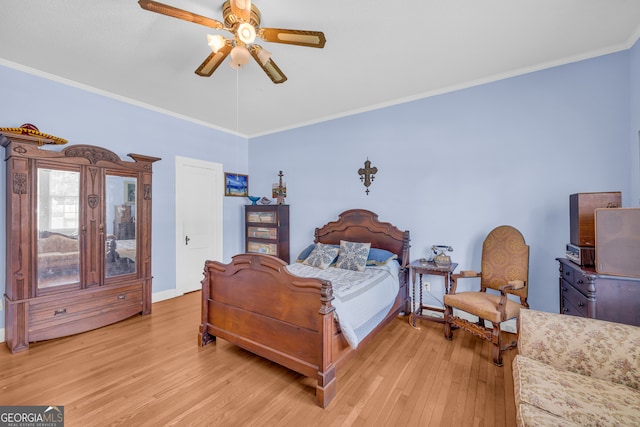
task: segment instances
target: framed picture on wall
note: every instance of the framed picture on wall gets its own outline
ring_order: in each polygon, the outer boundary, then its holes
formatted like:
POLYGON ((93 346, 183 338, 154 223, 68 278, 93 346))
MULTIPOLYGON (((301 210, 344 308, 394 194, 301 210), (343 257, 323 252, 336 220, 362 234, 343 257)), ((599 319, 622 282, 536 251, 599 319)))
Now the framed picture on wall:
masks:
POLYGON ((136 182, 134 181, 125 181, 124 184, 124 200, 125 204, 135 204, 136 202, 136 182))
POLYGON ((248 197, 248 175, 245 175, 225 172, 225 196, 229 196, 248 197))

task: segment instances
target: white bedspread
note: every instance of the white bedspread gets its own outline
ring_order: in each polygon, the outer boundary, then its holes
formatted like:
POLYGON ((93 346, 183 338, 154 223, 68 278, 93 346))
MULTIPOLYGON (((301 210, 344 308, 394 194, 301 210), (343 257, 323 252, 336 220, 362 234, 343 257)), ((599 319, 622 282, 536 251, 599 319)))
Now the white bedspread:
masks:
POLYGON ((382 266, 367 267, 363 272, 348 270, 332 267, 323 270, 300 263, 290 264, 287 268, 289 272, 297 276, 319 278, 330 281, 332 285, 334 298, 332 304, 335 308, 335 313, 343 333, 349 344, 352 348, 356 348, 361 340, 381 321, 391 308, 398 292, 399 284, 398 274, 400 266, 396 261, 391 261, 382 266))

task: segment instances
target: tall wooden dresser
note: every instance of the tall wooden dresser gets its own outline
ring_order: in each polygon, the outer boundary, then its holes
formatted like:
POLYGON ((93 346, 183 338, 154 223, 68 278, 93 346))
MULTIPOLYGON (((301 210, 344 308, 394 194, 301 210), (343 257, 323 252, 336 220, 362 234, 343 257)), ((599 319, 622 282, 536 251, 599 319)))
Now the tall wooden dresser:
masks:
POLYGON ((582 267, 565 258, 557 258, 559 265, 560 312, 566 314, 640 326, 640 278, 599 274, 592 268, 582 267))
POLYGON ((161 159, 137 154, 129 154, 133 161, 121 160, 118 155, 104 148, 87 145, 73 145, 58 151, 40 148, 46 140, 26 135, 0 134, 0 144, 6 149, 6 268, 5 317, 6 345, 13 353, 26 350, 31 342, 66 336, 107 325, 137 314, 149 314, 151 310, 151 209, 152 163, 161 159), (117 207, 124 205, 128 215, 127 220, 137 225, 124 234, 115 228, 117 207))

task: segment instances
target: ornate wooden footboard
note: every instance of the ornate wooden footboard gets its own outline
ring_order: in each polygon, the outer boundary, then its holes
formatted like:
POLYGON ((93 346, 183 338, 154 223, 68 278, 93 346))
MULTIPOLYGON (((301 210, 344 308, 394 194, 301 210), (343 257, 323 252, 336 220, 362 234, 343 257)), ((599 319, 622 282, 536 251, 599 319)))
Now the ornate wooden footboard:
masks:
POLYGON ((336 395, 336 370, 368 342, 400 313, 410 313, 407 266, 409 262, 409 231, 401 231, 391 224, 379 222, 376 214, 365 210, 350 210, 341 214, 338 220, 315 230, 315 243, 338 243, 343 240, 372 243, 372 247, 382 248, 396 253, 401 266, 399 291, 392 309, 382 322, 353 350, 342 335, 333 313, 333 292, 330 281, 298 277, 289 273, 284 262, 274 257, 258 254, 242 254, 234 256, 231 263, 225 264, 213 261, 206 261, 202 290, 202 322, 199 333, 199 345, 205 345, 219 337, 308 377, 317 378, 316 399, 319 406, 326 407, 336 395))

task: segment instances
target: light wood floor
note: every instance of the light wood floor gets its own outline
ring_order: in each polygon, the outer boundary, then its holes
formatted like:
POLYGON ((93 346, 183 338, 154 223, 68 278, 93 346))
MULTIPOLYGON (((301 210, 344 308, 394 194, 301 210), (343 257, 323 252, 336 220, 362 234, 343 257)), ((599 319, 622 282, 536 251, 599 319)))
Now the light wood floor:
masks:
POLYGON ((315 405, 313 381, 220 340, 202 348, 197 344, 197 331, 200 320, 200 291, 157 303, 151 316, 136 316, 117 324, 75 336, 33 344, 28 351, 12 355, 3 344, 0 353, 0 405, 64 405, 66 427, 81 426, 296 426, 300 425, 361 426, 515 426, 515 408, 510 364, 517 350, 506 351, 503 368, 492 365, 489 343, 457 330, 452 341, 445 341, 441 324, 422 321, 418 331, 401 318, 393 322, 357 357, 338 373, 338 391, 336 399, 324 410, 315 405))

